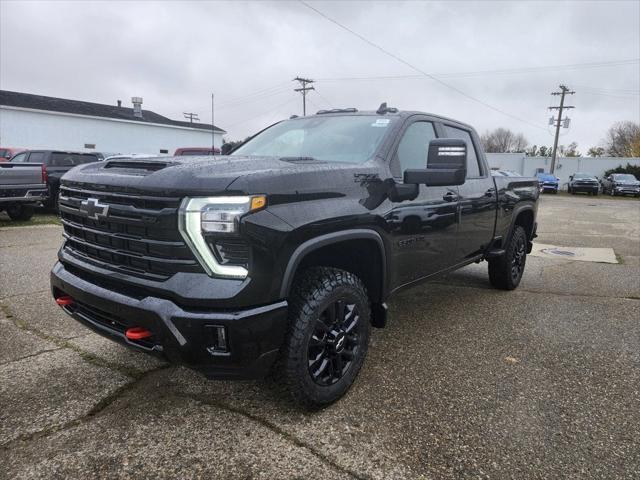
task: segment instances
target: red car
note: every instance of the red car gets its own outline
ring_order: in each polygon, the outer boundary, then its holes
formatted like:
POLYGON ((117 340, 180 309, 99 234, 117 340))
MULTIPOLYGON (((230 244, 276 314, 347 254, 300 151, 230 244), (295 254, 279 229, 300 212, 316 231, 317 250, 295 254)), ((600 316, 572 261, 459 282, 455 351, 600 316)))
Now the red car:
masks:
POLYGON ((179 148, 175 150, 174 156, 196 156, 219 155, 221 152, 219 148, 213 149, 209 147, 182 147, 184 148, 179 148))
POLYGON ((25 150, 24 148, 8 147, 0 147, 0 162, 6 162, 10 160, 13 156, 25 150))

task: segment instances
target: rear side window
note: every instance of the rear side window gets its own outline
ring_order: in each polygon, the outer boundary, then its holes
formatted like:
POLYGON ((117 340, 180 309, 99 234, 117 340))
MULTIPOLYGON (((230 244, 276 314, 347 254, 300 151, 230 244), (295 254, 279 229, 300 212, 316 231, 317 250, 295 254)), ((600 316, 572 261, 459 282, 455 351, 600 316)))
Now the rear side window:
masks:
POLYGON ((54 152, 51 156, 50 166, 68 166, 70 167, 86 163, 94 162, 98 161, 97 155, 87 154, 66 153, 58 152, 54 152))
POLYGON ((30 156, 29 157, 29 162, 32 163, 42 163, 44 159, 45 155, 43 152, 31 152, 30 156))
POLYGON ((467 147, 467 178, 473 178, 482 176, 478 161, 478 157, 469 131, 446 125, 444 125, 446 138, 453 138, 465 140, 467 147))

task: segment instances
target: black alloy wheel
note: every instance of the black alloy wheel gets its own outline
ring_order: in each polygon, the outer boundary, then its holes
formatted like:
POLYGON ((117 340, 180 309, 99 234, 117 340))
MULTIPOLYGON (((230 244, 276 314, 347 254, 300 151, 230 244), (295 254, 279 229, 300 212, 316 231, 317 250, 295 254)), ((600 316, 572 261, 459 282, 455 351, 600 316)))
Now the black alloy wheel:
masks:
POLYGON ((331 385, 339 381, 350 368, 360 349, 360 339, 359 330, 360 314, 355 303, 349 303, 342 300, 338 300, 328 306, 320 315, 315 323, 313 332, 310 338, 308 350, 308 365, 309 373, 315 383, 324 386, 331 385))
POLYGON ((511 277, 513 282, 518 282, 522 275, 524 269, 526 256, 526 252, 525 237, 520 235, 519 234, 515 240, 514 250, 512 255, 511 268, 511 277))
POLYGON ((371 308, 366 289, 361 279, 351 272, 331 267, 310 267, 296 277, 295 286, 289 297, 289 327, 274 372, 275 376, 285 385, 295 400, 306 408, 315 409, 328 405, 342 397, 350 388, 359 372, 366 357, 371 327, 371 308))

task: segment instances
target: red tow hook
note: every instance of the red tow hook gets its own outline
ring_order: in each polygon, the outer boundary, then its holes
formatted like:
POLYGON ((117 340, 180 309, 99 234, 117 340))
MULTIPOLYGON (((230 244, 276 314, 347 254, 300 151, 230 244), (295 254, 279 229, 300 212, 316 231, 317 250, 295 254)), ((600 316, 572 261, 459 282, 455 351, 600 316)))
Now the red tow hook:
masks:
POLYGON ((66 296, 62 296, 55 299, 56 303, 60 306, 64 306, 73 305, 75 302, 73 298, 71 296, 65 295, 66 296))
POLYGON ((142 327, 133 327, 126 330, 125 335, 127 339, 132 340, 140 340, 148 338, 152 336, 152 332, 142 327))

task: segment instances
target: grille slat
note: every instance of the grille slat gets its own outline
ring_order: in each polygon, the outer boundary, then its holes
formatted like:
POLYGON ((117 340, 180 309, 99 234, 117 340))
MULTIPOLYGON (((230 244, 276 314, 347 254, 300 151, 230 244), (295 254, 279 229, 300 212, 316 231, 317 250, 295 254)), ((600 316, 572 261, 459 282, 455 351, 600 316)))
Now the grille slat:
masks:
POLYGON ((65 244, 64 248, 71 254, 86 262, 92 263, 99 267, 156 280, 165 279, 178 272, 203 272, 201 267, 180 235, 178 228, 178 215, 179 199, 171 198, 126 195, 121 193, 103 192, 80 188, 69 188, 63 185, 60 190, 60 200, 59 209, 64 230, 65 244), (89 198, 97 200, 100 205, 108 205, 108 214, 97 219, 91 218, 81 208, 81 203, 89 198))

